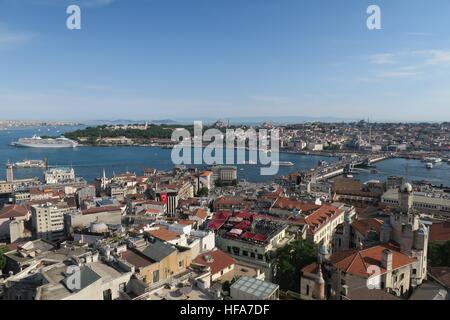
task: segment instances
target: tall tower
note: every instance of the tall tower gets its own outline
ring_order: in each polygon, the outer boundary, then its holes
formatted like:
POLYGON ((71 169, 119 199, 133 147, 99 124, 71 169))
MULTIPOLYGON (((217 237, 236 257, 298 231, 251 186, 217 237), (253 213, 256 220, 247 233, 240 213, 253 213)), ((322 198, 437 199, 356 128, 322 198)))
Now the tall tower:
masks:
POLYGON ((429 233, 429 229, 424 223, 420 221, 420 213, 413 209, 413 189, 410 183, 404 183, 399 190, 399 208, 394 210, 391 214, 390 221, 392 228, 392 239, 400 245, 401 252, 415 258, 417 260, 412 264, 413 271, 411 277, 411 282, 413 287, 420 285, 427 275, 427 252, 429 233))
POLYGON ((6 180, 7 182, 11 182, 14 181, 14 172, 13 165, 8 161, 6 168, 6 180))
POLYGON ((409 183, 404 183, 400 188, 398 193, 399 205, 402 213, 407 213, 412 209, 413 205, 413 188, 411 184, 409 183))

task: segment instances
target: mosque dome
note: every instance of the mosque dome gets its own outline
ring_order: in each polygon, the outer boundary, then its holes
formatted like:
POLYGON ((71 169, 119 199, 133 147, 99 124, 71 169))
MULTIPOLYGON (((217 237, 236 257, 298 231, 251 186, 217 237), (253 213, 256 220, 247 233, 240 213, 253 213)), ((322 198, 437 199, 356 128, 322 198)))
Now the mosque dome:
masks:
POLYGON ((407 182, 405 183, 401 186, 401 190, 402 192, 406 192, 411 193, 413 190, 413 188, 411 184, 407 182))
POLYGON ((108 228, 106 224, 104 223, 92 223, 90 227, 90 231, 94 233, 103 233, 108 231, 108 228))

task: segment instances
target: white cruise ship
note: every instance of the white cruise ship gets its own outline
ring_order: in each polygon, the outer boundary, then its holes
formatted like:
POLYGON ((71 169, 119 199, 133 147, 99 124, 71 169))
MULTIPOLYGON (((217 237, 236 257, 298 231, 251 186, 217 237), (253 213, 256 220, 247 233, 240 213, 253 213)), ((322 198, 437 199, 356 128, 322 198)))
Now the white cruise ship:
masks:
POLYGON ((12 143, 12 145, 20 147, 37 148, 74 148, 78 146, 78 143, 72 140, 62 137, 54 139, 52 138, 42 138, 36 135, 31 138, 21 138, 17 141, 12 143))

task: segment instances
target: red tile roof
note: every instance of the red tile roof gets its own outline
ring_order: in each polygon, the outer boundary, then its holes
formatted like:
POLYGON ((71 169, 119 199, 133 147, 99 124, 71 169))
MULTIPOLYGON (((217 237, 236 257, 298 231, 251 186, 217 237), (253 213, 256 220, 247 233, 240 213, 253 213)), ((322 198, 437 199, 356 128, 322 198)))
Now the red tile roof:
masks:
POLYGON ((365 236, 367 236, 367 235, 371 230, 376 231, 377 234, 380 234, 381 230, 381 228, 384 222, 382 220, 374 218, 370 218, 372 219, 357 220, 352 223, 352 227, 361 234, 365 236))
POLYGON ((196 216, 201 219, 206 219, 208 215, 207 213, 204 209, 200 208, 199 208, 197 209, 193 212, 194 217, 195 216, 196 216))
POLYGON ((208 229, 211 230, 218 230, 225 224, 226 220, 227 219, 217 219, 210 221, 208 224, 208 229))
POLYGON ((198 221, 192 220, 178 220, 177 222, 178 224, 187 225, 193 225, 198 221))
POLYGON ((429 241, 449 241, 450 239, 450 223, 448 222, 443 222, 441 223, 433 223, 430 230, 430 234, 429 241))
POLYGON ((212 172, 210 171, 205 171, 201 173, 200 176, 202 177, 206 177, 212 175, 212 172))
POLYGON ((23 205, 12 205, 10 206, 6 206, 1 210, 0 211, 0 219, 7 219, 19 217, 23 217, 27 215, 28 211, 23 205))
POLYGON ((450 267, 430 267, 430 272, 433 277, 434 277, 443 284, 449 288, 450 288, 450 267))
POLYGON ((216 205, 240 205, 243 203, 243 199, 242 198, 232 197, 227 197, 221 196, 223 197, 218 198, 216 202, 216 205))
POLYGON ((214 214, 214 219, 225 220, 227 219, 232 215, 231 212, 225 211, 219 211, 214 214))
POLYGON ((98 207, 82 210, 82 214, 85 215, 93 214, 97 213, 115 211, 121 211, 121 208, 117 206, 106 206, 104 207, 98 207))
POLYGON ((308 216, 304 218, 304 222, 309 226, 308 232, 313 233, 317 232, 319 230, 324 226, 326 222, 331 221, 339 217, 343 212, 335 207, 328 205, 322 205, 316 210, 308 216))
POLYGON ((163 241, 169 241, 174 240, 178 238, 178 234, 176 233, 163 228, 160 229, 148 231, 148 234, 155 238, 159 239, 163 241))
POLYGON ((368 269, 370 265, 374 265, 379 267, 382 274, 387 271, 382 266, 382 254, 385 249, 389 249, 393 255, 393 261, 392 268, 397 269, 412 263, 416 261, 416 259, 410 257, 400 252, 394 247, 390 245, 379 245, 373 247, 361 250, 354 250, 338 252, 331 255, 330 262, 339 269, 347 273, 366 278, 370 277, 371 275, 368 269))
POLYGON ((317 263, 313 263, 309 265, 308 265, 301 269, 301 270, 303 273, 316 274, 318 273, 318 265, 317 263))
POLYGON ((292 200, 284 197, 280 197, 274 202, 273 207, 281 209, 293 210, 296 209, 305 212, 313 210, 320 208, 320 205, 317 205, 313 203, 309 203, 296 200, 292 200))
POLYGON ((141 254, 138 253, 131 250, 127 250, 126 252, 121 253, 121 258, 122 258, 129 263, 139 269, 150 265, 155 263, 141 254))
POLYGON ((211 274, 215 274, 225 269, 230 266, 234 265, 236 262, 232 257, 220 250, 216 250, 207 252, 200 255, 192 261, 196 265, 207 266, 211 268, 211 274), (211 259, 209 262, 208 255, 211 259))

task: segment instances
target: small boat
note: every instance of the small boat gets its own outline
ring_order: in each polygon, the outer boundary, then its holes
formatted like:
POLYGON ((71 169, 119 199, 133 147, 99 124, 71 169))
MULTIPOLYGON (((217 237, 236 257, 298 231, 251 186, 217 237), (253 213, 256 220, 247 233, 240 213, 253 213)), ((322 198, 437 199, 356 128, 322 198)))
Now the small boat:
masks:
POLYGON ((294 166, 294 163, 293 163, 289 161, 275 161, 271 164, 279 166, 294 166))
POLYGON ((430 162, 426 164, 426 168, 428 169, 432 169, 434 167, 432 163, 430 162))

